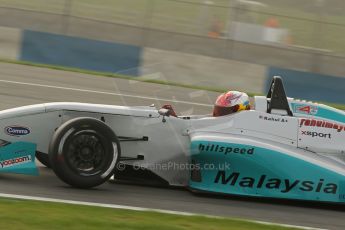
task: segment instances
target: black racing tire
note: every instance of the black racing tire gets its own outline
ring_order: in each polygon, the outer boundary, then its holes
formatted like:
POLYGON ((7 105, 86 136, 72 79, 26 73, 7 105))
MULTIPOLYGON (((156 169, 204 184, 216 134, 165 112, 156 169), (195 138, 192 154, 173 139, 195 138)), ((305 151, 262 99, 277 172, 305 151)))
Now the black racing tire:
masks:
POLYGON ((37 160, 42 164, 48 168, 51 168, 51 166, 48 154, 46 153, 44 153, 36 151, 36 154, 35 155, 37 160))
POLYGON ((100 185, 109 179, 113 174, 121 154, 120 145, 119 141, 115 133, 103 122, 94 118, 84 117, 80 117, 69 120, 59 127, 54 134, 51 140, 49 148, 49 159, 53 170, 60 179, 71 186, 79 188, 91 188, 100 185))

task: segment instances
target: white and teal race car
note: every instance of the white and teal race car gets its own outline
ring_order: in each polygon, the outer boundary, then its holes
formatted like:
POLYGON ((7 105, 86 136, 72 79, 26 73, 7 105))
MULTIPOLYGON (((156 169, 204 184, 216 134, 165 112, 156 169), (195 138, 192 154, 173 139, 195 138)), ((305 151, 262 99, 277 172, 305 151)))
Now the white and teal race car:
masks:
POLYGON ((33 105, 0 111, 0 160, 0 172, 36 174, 35 155, 44 164, 51 167, 60 179, 70 185, 81 188, 89 188, 102 184, 114 175, 115 180, 128 180, 136 182, 174 186, 183 186, 191 190, 234 195, 345 203, 345 112, 328 106, 286 97, 281 77, 274 77, 268 95, 254 97, 252 109, 221 117, 213 117, 208 115, 196 116, 173 116, 170 109, 157 109, 153 106, 141 107, 133 107, 75 103, 52 103, 33 105))

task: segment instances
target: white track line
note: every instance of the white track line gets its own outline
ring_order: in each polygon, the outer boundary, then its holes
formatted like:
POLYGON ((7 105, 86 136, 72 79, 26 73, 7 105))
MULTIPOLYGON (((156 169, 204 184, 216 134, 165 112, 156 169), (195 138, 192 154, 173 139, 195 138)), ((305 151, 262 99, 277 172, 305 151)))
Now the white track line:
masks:
POLYGON ((101 94, 108 95, 112 95, 125 97, 134 98, 144 99, 155 100, 170 102, 177 103, 193 105, 209 107, 213 106, 209 104, 198 103, 185 101, 174 100, 165 98, 158 98, 152 97, 142 96, 127 94, 117 93, 113 93, 109 92, 92 90, 76 88, 57 86, 49 85, 32 83, 4 80, 0 80, 0 82, 12 84, 16 84, 23 85, 39 87, 49 88, 65 90, 83 92, 101 94))
MULTIPOLYGON (((139 211, 148 211, 157 212, 165 214, 181 215, 186 216, 202 216, 210 218, 216 218, 223 219, 223 217, 212 216, 193 213, 187 212, 183 212, 167 210, 159 209, 153 209, 140 207, 120 205, 89 202, 69 200, 51 198, 31 196, 19 195, 0 193, 0 197, 5 198, 17 199, 28 200, 48 202, 60 203, 69 204, 99 207, 128 210, 139 211)), ((255 223, 267 225, 271 225, 292 228, 296 228, 306 230, 325 230, 327 229, 316 228, 303 226, 283 224, 269 222, 257 221, 246 220, 242 219, 237 219, 255 223)))

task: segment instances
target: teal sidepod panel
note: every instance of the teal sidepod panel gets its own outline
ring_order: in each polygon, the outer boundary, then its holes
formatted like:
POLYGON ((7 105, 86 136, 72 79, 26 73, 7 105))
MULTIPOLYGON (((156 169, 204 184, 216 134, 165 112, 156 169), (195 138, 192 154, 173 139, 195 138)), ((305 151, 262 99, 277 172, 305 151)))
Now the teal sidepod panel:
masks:
POLYGON ((247 145, 238 143, 222 142, 202 140, 192 140, 191 147, 191 160, 194 166, 192 171, 189 185, 191 189, 218 193, 250 196, 280 198, 321 201, 345 203, 345 170, 340 167, 341 165, 334 165, 314 159, 310 158, 280 147, 265 148, 261 146, 247 145))
POLYGON ((36 144, 25 142, 17 142, 6 145, 0 148, 0 173, 13 173, 33 175, 38 175, 38 170, 35 163, 36 144))

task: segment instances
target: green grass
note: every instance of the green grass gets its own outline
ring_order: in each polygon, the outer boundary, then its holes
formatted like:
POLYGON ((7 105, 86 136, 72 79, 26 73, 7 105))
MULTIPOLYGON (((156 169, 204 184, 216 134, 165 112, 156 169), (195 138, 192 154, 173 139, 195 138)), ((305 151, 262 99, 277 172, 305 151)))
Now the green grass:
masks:
POLYGON ((341 110, 345 110, 345 105, 330 103, 324 103, 335 108, 337 108, 341 110))
POLYGON ((340 16, 326 15, 322 17, 322 21, 328 23, 320 25, 319 20, 320 20, 319 16, 313 13, 304 11, 294 8, 271 7, 266 11, 270 14, 258 14, 258 23, 263 24, 272 14, 280 15, 282 16, 273 16, 278 19, 281 28, 288 28, 292 41, 292 45, 296 45, 308 47, 312 47, 331 51, 337 53, 345 53, 344 39, 338 39, 345 36, 345 16, 340 16))
MULTIPOLYGON (((142 27, 148 27, 167 31, 206 36, 213 19, 215 16, 226 24, 234 18, 239 12, 234 9, 229 9, 229 0, 212 0, 214 4, 204 6, 196 3, 201 3, 201 0, 183 0, 179 1, 163 0, 100 0, 96 1, 92 0, 32 0, 28 1, 18 0, 0 0, 0 7, 10 7, 49 13, 64 14, 69 14, 74 16, 142 27), (70 9, 66 11, 65 3, 69 1, 72 3, 70 9)), ((328 7, 333 9, 337 6, 326 5, 323 9, 324 14, 321 20, 328 23, 340 24, 340 26, 329 24, 324 24, 322 28, 319 28, 319 23, 309 20, 318 20, 320 19, 316 12, 316 8, 306 12, 306 6, 299 8, 300 2, 295 0, 296 4, 271 1, 261 1, 266 3, 266 7, 252 7, 248 9, 251 11, 246 13, 247 17, 253 18, 255 23, 263 25, 266 20, 274 15, 279 20, 281 28, 285 28, 289 29, 293 45, 312 47, 329 50, 336 53, 345 53, 344 39, 345 35, 345 16, 342 14, 334 15, 331 13, 327 13, 328 7)), ((338 3, 339 7, 342 7, 341 3, 338 3)), ((310 2, 309 6, 314 6, 310 2)))
POLYGON ((0 199, 0 209, 1 229, 12 230, 29 230, 33 229, 38 230, 59 230, 63 229, 74 230, 90 230, 95 229, 99 230, 120 229, 150 230, 155 229, 180 230, 221 230, 225 229, 244 230, 277 230, 294 229, 292 228, 287 228, 270 225, 259 224, 242 220, 219 218, 213 218, 198 216, 184 216, 168 214, 163 214, 155 212, 144 212, 105 208, 55 203, 10 199, 0 199))

